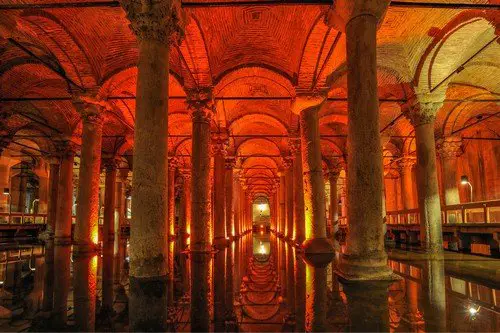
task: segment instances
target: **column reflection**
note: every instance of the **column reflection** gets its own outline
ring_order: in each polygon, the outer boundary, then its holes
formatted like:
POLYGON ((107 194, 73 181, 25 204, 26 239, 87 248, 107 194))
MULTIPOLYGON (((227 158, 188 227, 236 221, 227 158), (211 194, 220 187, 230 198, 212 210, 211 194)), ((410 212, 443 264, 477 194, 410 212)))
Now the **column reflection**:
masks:
POLYGON ((54 297, 52 321, 53 327, 54 329, 59 330, 64 329, 67 323, 68 297, 71 281, 71 246, 67 245, 56 245, 54 249, 54 271, 57 272, 54 276, 54 285, 58 287, 54 291, 54 297))
POLYGON ((325 266, 321 266, 315 267, 308 263, 306 266, 306 302, 305 321, 306 331, 311 332, 323 332, 327 330, 326 320, 327 302, 327 270, 325 266))
POLYGON ((79 331, 94 331, 95 329, 96 292, 97 278, 97 268, 98 260, 97 255, 87 254, 80 254, 74 257, 73 265, 74 269, 73 273, 74 295, 75 330, 79 331))
POLYGON ((349 322, 348 330, 352 332, 389 332, 389 316, 388 287, 389 283, 384 281, 380 282, 373 281, 361 282, 348 282, 342 281, 343 289, 347 299, 347 310, 349 322))
POLYGON ((422 271, 422 291, 421 304, 423 311, 426 331, 433 332, 443 332, 447 331, 446 311, 446 303, 444 262, 441 260, 429 260, 423 262, 424 264, 422 271))
POLYGON ((211 255, 209 253, 197 252, 190 252, 191 266, 191 331, 196 332, 208 332, 210 329, 210 308, 209 310, 210 302, 209 297, 211 281, 210 274, 211 255))
POLYGON ((225 294, 226 282, 224 278, 225 276, 225 259, 226 249, 221 247, 214 257, 214 280, 213 278, 214 286, 213 284, 214 292, 214 328, 216 332, 220 332, 225 330, 225 294))

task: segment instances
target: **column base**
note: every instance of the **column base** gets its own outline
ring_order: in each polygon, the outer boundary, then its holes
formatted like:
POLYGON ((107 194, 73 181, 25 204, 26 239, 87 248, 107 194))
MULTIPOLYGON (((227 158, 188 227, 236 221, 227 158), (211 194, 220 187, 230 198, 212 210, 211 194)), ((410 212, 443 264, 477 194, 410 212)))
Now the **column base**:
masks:
POLYGON ((142 332, 153 331, 167 331, 167 276, 143 277, 138 277, 130 276, 130 288, 129 313, 130 331, 138 331, 142 332))
POLYGON ((86 243, 88 242, 82 243, 83 242, 77 243, 73 242, 73 252, 76 254, 80 253, 82 254, 93 253, 98 252, 99 248, 99 245, 92 243, 86 243))
POLYGON ((228 246, 230 242, 230 239, 223 237, 217 237, 213 239, 212 245, 217 249, 221 249, 228 246))
POLYGON ((396 281, 402 279, 394 273, 387 264, 387 255, 383 252, 378 254, 374 254, 363 256, 350 255, 346 254, 341 255, 340 260, 336 274, 340 276, 343 280, 350 281, 396 281))
POLYGON ((326 238, 314 238, 305 240, 302 244, 302 248, 304 252, 305 258, 307 262, 315 267, 325 267, 333 260, 334 254, 334 249, 332 244, 330 240, 326 238))

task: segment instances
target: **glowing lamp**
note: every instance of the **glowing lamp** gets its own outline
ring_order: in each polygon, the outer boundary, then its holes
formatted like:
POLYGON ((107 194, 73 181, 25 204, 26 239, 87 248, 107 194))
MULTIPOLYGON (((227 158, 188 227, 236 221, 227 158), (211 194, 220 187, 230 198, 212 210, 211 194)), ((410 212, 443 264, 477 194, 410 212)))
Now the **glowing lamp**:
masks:
POLYGON ((467 176, 466 175, 462 175, 464 176, 461 176, 461 184, 464 185, 469 184, 469 180, 467 176))
POLYGON ((260 211, 263 211, 266 207, 266 205, 264 204, 259 204, 258 207, 260 211))
POLYGON ((4 188, 3 190, 3 194, 6 195, 10 195, 10 189, 8 188, 4 188))

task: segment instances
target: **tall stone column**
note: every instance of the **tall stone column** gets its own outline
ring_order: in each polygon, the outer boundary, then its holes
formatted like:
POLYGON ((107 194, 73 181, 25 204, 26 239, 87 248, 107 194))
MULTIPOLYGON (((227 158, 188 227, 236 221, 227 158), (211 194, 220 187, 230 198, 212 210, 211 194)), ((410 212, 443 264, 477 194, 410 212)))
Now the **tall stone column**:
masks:
POLYGON ((417 181, 418 203, 420 215, 420 235, 422 247, 430 257, 441 256, 443 251, 441 213, 436 163, 436 153, 434 133, 434 122, 436 113, 442 105, 443 96, 434 96, 422 95, 418 97, 418 102, 414 107, 405 109, 405 115, 408 117, 415 129, 415 135, 417 159, 416 169, 417 181))
POLYGON ((332 228, 331 233, 332 237, 334 237, 339 228, 338 223, 339 223, 338 218, 339 217, 338 210, 339 205, 338 204, 337 181, 340 174, 340 167, 335 167, 330 169, 328 175, 329 179, 330 191, 330 204, 329 202, 330 207, 329 211, 332 228))
POLYGON ((293 214, 294 222, 293 221, 294 229, 294 239, 296 244, 302 244, 305 239, 305 222, 304 199, 304 186, 303 177, 302 156, 302 152, 300 144, 300 137, 292 139, 291 151, 294 158, 293 169, 293 176, 294 202, 293 206, 294 210, 293 214))
POLYGON ((235 238, 239 238, 240 234, 240 202, 239 195, 240 197, 239 181, 239 177, 240 171, 236 169, 236 173, 233 173, 233 180, 232 178, 233 186, 233 206, 234 210, 233 215, 234 230, 234 234, 235 238))
POLYGON ((47 220, 47 231, 53 236, 54 234, 56 221, 57 209, 58 186, 59 180, 59 166, 60 160, 59 158, 51 157, 49 160, 49 193, 48 197, 47 220))
POLYGON ((54 238, 57 210, 57 201, 59 177, 59 165, 60 159, 55 157, 49 157, 49 163, 50 167, 49 174, 49 190, 47 216, 47 230, 49 238, 45 243, 45 266, 44 273, 43 302, 42 307, 43 311, 52 311, 53 308, 54 294, 54 238))
POLYGON ((90 97, 86 96, 77 96, 74 105, 80 113, 82 117, 82 139, 79 174, 79 182, 77 206, 77 214, 74 235, 74 252, 77 253, 95 252, 98 241, 99 197, 100 169, 103 121, 102 112, 102 106, 90 97))
MULTIPOLYGON (((441 159, 442 173, 442 179, 444 194, 444 201, 446 205, 451 205, 460 204, 460 199, 458 187, 457 170, 457 163, 459 155, 462 153, 462 139, 459 137, 448 137, 441 140, 438 145, 438 152, 441 159)), ((456 222, 456 216, 449 216, 451 224, 456 222)))
POLYGON ((401 193, 403 204, 404 211, 411 209, 416 208, 414 195, 413 190, 412 170, 416 162, 416 158, 411 156, 404 156, 398 160, 398 164, 400 168, 401 180, 401 189, 402 193, 401 193))
POLYGON ((115 159, 104 160, 105 174, 105 186, 104 209, 104 217, 102 233, 103 239, 103 249, 102 284, 102 304, 101 313, 106 316, 111 316, 113 311, 114 291, 113 285, 114 281, 114 261, 115 221, 115 204, 117 167, 115 159))
POLYGON ((379 108, 377 80, 376 43, 377 28, 389 4, 389 0, 371 0, 367 1, 357 0, 340 0, 335 2, 328 21, 346 33, 346 41, 348 77, 348 130, 347 145, 348 149, 347 164, 347 189, 349 231, 346 242, 347 246, 339 264, 339 270, 346 279, 361 280, 375 280, 391 278, 392 273, 387 264, 387 257, 384 247, 384 239, 382 209, 382 180, 383 173, 382 152, 379 122, 379 108))
POLYGON ((306 230, 306 239, 303 244, 306 255, 325 254, 329 254, 333 253, 333 246, 327 238, 326 223, 325 188, 322 167, 322 163, 318 113, 325 100, 324 96, 316 96, 304 96, 300 102, 296 103, 300 105, 300 128, 304 182, 305 232, 306 230))
POLYGON ((281 236, 285 236, 286 234, 286 199, 286 190, 285 171, 279 171, 279 182, 280 180, 279 189, 279 210, 278 235, 281 236))
POLYGON ((75 156, 74 148, 69 146, 65 146, 61 148, 61 152, 58 184, 57 195, 58 193, 57 200, 56 218, 55 229, 55 245, 71 245, 72 214, 73 192, 73 172, 74 154, 75 156))
POLYGON ((286 188, 285 190, 286 216, 285 237, 289 240, 293 240, 294 222, 294 182, 293 175, 294 165, 293 156, 286 156, 284 164, 285 166, 285 184, 286 188))
POLYGON ((188 244, 186 239, 189 237, 191 224, 191 215, 192 211, 191 202, 191 191, 192 187, 191 178, 191 170, 182 169, 181 171, 183 179, 183 189, 181 202, 183 207, 182 209, 183 215, 181 219, 181 224, 179 228, 180 229, 179 233, 181 238, 182 250, 185 250, 188 244))
POLYGON ((226 241, 225 202, 224 198, 225 194, 225 153, 225 138, 219 136, 214 139, 213 143, 214 169, 214 200, 213 204, 214 214, 214 245, 219 246, 225 246, 227 242, 226 241))
POLYGON ((233 205, 234 207, 233 190, 233 169, 235 165, 235 160, 234 156, 229 158, 226 158, 225 163, 225 211, 226 231, 227 237, 233 238, 236 234, 234 223, 234 212, 233 205))
POLYGON ((209 181, 210 169, 210 125, 212 113, 212 93, 210 88, 188 91, 188 105, 192 113, 192 173, 192 191, 191 196, 192 212, 190 248, 191 268, 191 331, 210 331, 210 303, 209 299, 210 281, 211 235, 212 227, 209 208, 210 198, 210 185, 209 181))
POLYGON ((130 0, 124 0, 120 2, 125 9, 133 31, 137 37, 139 44, 137 92, 136 97, 136 117, 134 147, 134 172, 132 209, 134 216, 134 225, 131 229, 130 242, 130 300, 129 305, 130 331, 167 331, 167 316, 168 232, 167 228, 168 214, 167 191, 168 179, 168 109, 169 55, 170 47, 180 44, 183 34, 184 16, 179 1, 145 2, 138 2, 130 0))
POLYGON ((117 213, 117 217, 114 224, 115 239, 114 242, 114 283, 117 289, 121 289, 121 275, 123 263, 126 254, 122 252, 124 242, 126 242, 126 239, 122 238, 122 226, 125 226, 126 222, 126 187, 128 174, 128 170, 122 169, 124 170, 120 170, 119 182, 117 182, 116 186, 115 205, 117 213))
POLYGON ((168 224, 167 228, 168 240, 168 272, 167 281, 168 279, 167 297, 169 306, 172 306, 174 301, 174 270, 175 262, 174 264, 175 256, 174 250, 175 238, 175 181, 176 171, 178 163, 176 157, 169 157, 168 166, 168 195, 167 193, 168 201, 168 224))

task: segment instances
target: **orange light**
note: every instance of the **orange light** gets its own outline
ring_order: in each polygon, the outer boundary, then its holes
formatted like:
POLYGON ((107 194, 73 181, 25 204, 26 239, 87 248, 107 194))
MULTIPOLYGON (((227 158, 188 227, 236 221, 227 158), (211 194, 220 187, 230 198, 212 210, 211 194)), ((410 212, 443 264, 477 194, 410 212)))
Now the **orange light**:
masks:
POLYGON ((99 242, 99 236, 98 225, 96 225, 92 227, 91 234, 91 240, 96 246, 99 242))

